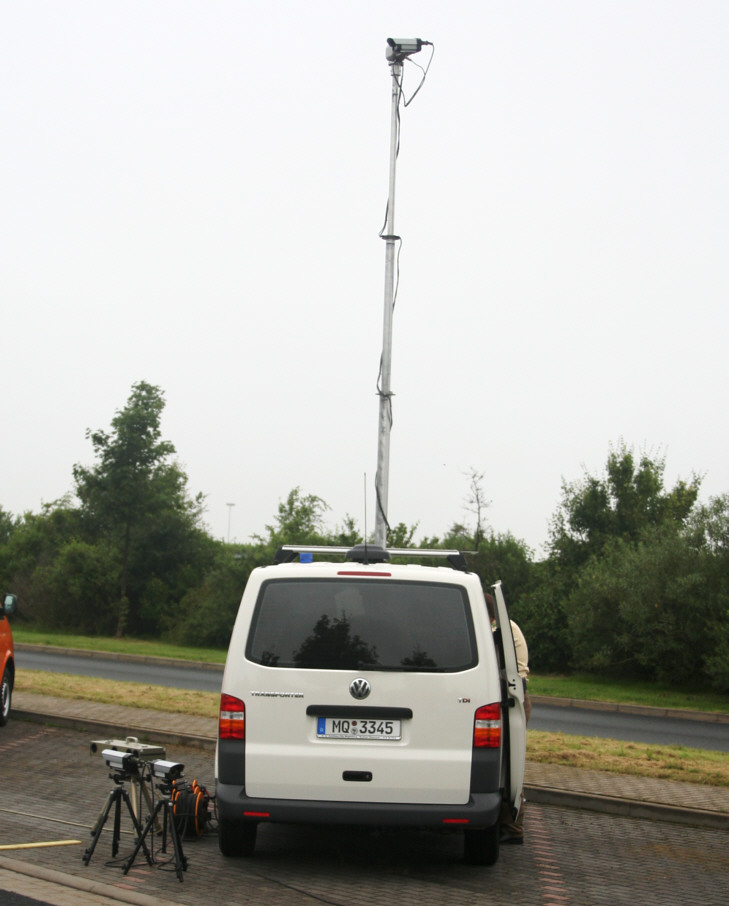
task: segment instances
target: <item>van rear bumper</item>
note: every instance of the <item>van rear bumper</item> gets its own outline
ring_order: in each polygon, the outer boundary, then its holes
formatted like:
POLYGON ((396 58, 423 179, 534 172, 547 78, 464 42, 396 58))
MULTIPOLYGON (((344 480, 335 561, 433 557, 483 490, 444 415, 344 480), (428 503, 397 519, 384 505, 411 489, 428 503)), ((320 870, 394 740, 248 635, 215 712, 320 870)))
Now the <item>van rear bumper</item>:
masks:
POLYGON ((371 825, 413 827, 491 827, 499 820, 502 798, 502 792, 472 793, 467 803, 462 805, 446 805, 395 803, 378 803, 249 798, 240 786, 218 783, 216 789, 218 815, 221 821, 260 821, 280 823, 371 825))

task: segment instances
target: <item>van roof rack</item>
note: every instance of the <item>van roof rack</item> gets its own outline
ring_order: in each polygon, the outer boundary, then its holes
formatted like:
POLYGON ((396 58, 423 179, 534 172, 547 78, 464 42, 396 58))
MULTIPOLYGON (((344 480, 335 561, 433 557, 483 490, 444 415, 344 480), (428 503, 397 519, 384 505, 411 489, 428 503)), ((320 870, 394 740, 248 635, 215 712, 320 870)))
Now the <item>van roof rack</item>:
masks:
POLYGON ((439 549, 398 548, 387 549, 372 544, 359 544, 352 547, 319 545, 281 545, 274 558, 274 564, 289 563, 296 559, 297 555, 302 553, 336 555, 344 557, 345 560, 366 564, 385 563, 394 557, 415 558, 445 558, 453 568, 468 573, 466 554, 474 552, 457 550, 439 549))

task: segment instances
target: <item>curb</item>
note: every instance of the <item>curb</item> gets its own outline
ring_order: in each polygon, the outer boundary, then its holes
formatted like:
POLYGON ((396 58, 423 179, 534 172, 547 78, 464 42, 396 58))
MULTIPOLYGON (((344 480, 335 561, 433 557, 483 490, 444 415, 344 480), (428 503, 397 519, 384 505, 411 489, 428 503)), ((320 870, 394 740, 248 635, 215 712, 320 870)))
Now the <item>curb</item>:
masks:
POLYGON ((6 857, 0 855, 0 869, 44 881, 53 885, 76 890, 101 897, 105 900, 113 900, 133 906, 180 906, 177 902, 125 889, 117 889, 107 882, 91 881, 75 875, 68 874, 41 866, 6 857))
POLYGON ((117 738, 121 736, 126 737, 132 729, 142 743, 151 739, 169 744, 185 745, 214 751, 216 744, 216 738, 199 736, 151 727, 138 726, 131 728, 127 725, 97 720, 90 718, 70 717, 14 708, 12 713, 13 718, 46 725, 117 738))
POLYGON ((729 831, 729 814, 701 809, 695 809, 658 803, 593 794, 568 791, 542 786, 524 785, 525 801, 568 808, 592 811, 622 817, 636 818, 718 830, 729 831))

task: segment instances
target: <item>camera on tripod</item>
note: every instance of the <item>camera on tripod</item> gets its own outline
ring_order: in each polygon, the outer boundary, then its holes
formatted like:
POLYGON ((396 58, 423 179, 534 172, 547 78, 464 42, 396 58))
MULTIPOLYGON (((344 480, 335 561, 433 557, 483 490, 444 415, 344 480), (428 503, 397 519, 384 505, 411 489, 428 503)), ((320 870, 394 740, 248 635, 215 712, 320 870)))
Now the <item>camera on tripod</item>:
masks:
POLYGON ((113 773, 109 776, 118 783, 129 779, 138 786, 141 784, 144 765, 156 759, 164 759, 166 755, 166 750, 164 746, 146 743, 141 743, 137 737, 129 736, 124 739, 117 739, 95 740, 90 743, 90 754, 96 754, 100 752, 106 764, 113 773))
POLYGON ((156 778, 171 783, 181 777, 184 770, 184 764, 160 759, 151 762, 152 775, 156 778))
POLYGON ((159 786, 168 786, 181 777, 184 770, 184 764, 162 759, 147 761, 132 753, 132 752, 109 748, 102 750, 101 754, 106 764, 110 769, 126 779, 139 776, 144 769, 144 764, 149 764, 150 776, 163 782, 159 786))
POLYGON ((139 774, 139 768, 140 762, 138 757, 128 752, 123 752, 116 749, 104 749, 101 754, 107 766, 119 775, 125 778, 130 778, 139 774))
MULTIPOLYGON (((115 786, 109 793, 104 806, 92 829, 92 842, 83 855, 84 864, 89 863, 110 813, 114 813, 112 844, 112 858, 116 858, 120 846, 121 814, 124 805, 131 820, 136 841, 132 854, 122 862, 125 875, 141 849, 149 865, 155 864, 154 846, 145 842, 150 834, 161 833, 162 852, 166 852, 168 836, 171 840, 174 852, 174 866, 178 879, 182 882, 182 873, 187 870, 187 862, 182 849, 181 837, 177 824, 173 794, 177 798, 176 783, 182 783, 184 764, 164 759, 167 751, 161 746, 140 743, 136 737, 128 737, 123 740, 96 740, 91 743, 90 750, 92 754, 100 753, 106 765, 111 771, 110 776, 115 786), (146 803, 148 810, 146 821, 142 817, 142 802, 146 803), (154 788, 163 794, 155 801, 154 788), (131 795, 124 786, 126 781, 130 781, 131 795)), ((201 801, 196 826, 204 826, 204 820, 207 816, 207 799, 201 801)))

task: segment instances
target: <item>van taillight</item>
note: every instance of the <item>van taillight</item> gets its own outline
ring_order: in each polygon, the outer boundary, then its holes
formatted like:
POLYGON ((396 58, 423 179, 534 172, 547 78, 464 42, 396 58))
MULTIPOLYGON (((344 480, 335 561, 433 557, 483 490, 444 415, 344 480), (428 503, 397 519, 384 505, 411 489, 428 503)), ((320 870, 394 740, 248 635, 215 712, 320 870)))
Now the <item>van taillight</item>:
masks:
POLYGON ((502 726, 501 715, 501 704, 497 702, 478 708, 475 713, 473 741, 474 747, 491 747, 498 748, 501 744, 501 730, 502 726))
POLYGON ((219 718, 219 739, 245 740, 245 706, 242 700, 224 693, 221 694, 219 718))

